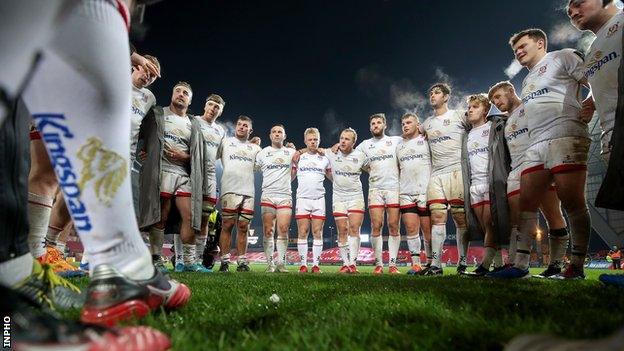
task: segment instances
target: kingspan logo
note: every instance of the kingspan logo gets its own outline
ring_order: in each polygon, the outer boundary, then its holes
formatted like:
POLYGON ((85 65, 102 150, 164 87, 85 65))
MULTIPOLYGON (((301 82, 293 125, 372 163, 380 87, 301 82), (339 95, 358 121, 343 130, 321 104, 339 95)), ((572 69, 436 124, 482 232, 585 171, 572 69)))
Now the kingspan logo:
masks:
POLYGON ((49 151, 50 161, 58 176, 59 184, 62 190, 73 218, 75 227, 79 230, 84 232, 88 232, 93 228, 85 205, 81 198, 81 190, 78 184, 78 178, 71 162, 66 153, 66 149, 63 141, 74 139, 74 135, 65 124, 66 117, 61 114, 34 114, 33 119, 49 151))
POLYGON ((441 143, 442 142, 451 140, 453 139, 449 136, 440 136, 442 137, 434 138, 430 139, 430 143, 433 144, 441 143))
MULTIPOLYGON (((592 76, 602 68, 602 66, 615 59, 619 56, 618 55, 615 51, 608 54, 592 63, 589 64, 585 73, 585 77, 588 78, 592 77, 592 76)), ((597 52, 598 54, 601 52, 597 52)))
POLYGON ((548 93, 550 91, 546 88, 541 89, 536 91, 533 91, 527 94, 522 100, 523 103, 527 103, 527 102, 540 96, 548 93))
POLYGON ((505 138, 509 141, 510 141, 523 134, 528 132, 528 128, 526 127, 512 132, 505 138))
POLYGON ((393 158, 393 155, 389 155, 386 154, 382 155, 374 156, 370 157, 369 161, 372 162, 378 161, 382 161, 393 158))

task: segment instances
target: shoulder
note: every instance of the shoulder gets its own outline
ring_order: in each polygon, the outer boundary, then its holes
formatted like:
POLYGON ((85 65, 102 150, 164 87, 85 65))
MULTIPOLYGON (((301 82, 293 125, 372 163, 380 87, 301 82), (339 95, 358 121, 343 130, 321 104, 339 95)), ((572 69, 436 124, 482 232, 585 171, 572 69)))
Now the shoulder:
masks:
POLYGON ((553 51, 549 53, 550 56, 552 60, 571 60, 569 59, 584 61, 584 57, 585 57, 583 53, 575 49, 569 48, 564 48, 564 49, 553 51))

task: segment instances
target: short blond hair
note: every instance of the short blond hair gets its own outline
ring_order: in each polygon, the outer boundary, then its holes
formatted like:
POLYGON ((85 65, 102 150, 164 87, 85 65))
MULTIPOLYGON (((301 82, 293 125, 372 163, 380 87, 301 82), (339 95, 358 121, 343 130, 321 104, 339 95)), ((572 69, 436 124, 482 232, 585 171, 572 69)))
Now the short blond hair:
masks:
POLYGON ((488 97, 485 93, 481 93, 477 94, 471 95, 467 98, 467 103, 469 104, 475 102, 475 101, 483 105, 485 108, 486 113, 489 112, 489 111, 491 107, 491 103, 488 97))
POLYGON ((386 122, 386 118, 384 113, 375 113, 369 117, 369 122, 370 122, 374 119, 382 119, 385 124, 386 122))
POLYGON ((354 138, 354 142, 358 141, 357 140, 357 133, 353 128, 349 127, 344 129, 341 131, 341 134, 347 132, 349 132, 353 134, 354 138))
POLYGON ((418 116, 414 113, 409 112, 402 115, 401 120, 402 121, 408 118, 412 117, 416 119, 416 121, 420 121, 419 120, 418 116))
POLYGON ((510 81, 506 80, 507 81, 502 81, 495 84, 491 87, 490 88, 488 92, 488 99, 490 99, 491 100, 493 95, 497 90, 502 89, 509 89, 507 90, 515 91, 515 89, 513 85, 510 81))
POLYGON ((318 129, 314 127, 308 127, 304 132, 304 138, 308 135, 312 134, 316 135, 320 140, 320 133, 318 129))

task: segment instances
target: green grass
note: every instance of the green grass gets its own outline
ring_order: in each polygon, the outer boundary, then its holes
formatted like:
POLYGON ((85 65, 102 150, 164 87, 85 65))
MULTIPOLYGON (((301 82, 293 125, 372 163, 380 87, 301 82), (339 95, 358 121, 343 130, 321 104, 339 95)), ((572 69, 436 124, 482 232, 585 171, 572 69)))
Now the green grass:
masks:
POLYGON ((263 273, 264 266, 257 265, 251 273, 207 274, 183 273, 172 276, 191 287, 193 295, 189 304, 179 312, 153 314, 141 322, 164 331, 171 336, 175 350, 312 350, 448 350, 500 350, 512 337, 526 333, 548 333, 573 338, 594 338, 607 335, 624 322, 624 299, 621 290, 603 287, 597 280, 598 275, 606 271, 587 270, 588 280, 577 282, 545 281, 539 280, 503 281, 455 276, 453 268, 446 269, 444 277, 376 276, 369 274, 371 267, 362 267, 360 275, 332 275, 340 267, 322 267, 324 274, 297 274, 293 266, 290 274, 263 273), (268 297, 275 293, 282 299, 276 305, 268 297))

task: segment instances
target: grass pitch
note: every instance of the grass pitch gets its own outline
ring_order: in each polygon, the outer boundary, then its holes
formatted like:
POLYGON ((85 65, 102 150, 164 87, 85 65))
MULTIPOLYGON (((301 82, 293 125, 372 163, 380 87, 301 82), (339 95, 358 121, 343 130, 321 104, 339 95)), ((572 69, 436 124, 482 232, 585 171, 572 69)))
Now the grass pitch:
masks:
POLYGON ((191 287, 193 295, 189 304, 179 312, 154 314, 141 321, 171 335, 175 350, 402 350, 499 350, 514 336, 526 333, 546 333, 573 338, 595 338, 608 335, 624 323, 624 291, 602 286, 597 280, 598 275, 608 271, 586 270, 587 281, 566 282, 529 279, 518 281, 504 281, 456 276, 453 268, 446 269, 444 277, 382 276, 371 276, 372 267, 361 267, 362 275, 333 275, 340 267, 322 267, 323 274, 298 274, 293 266, 289 274, 263 273, 264 266, 256 265, 252 272, 223 274, 173 273, 173 277, 191 287), (275 293, 281 300, 276 304, 268 299, 275 293))

